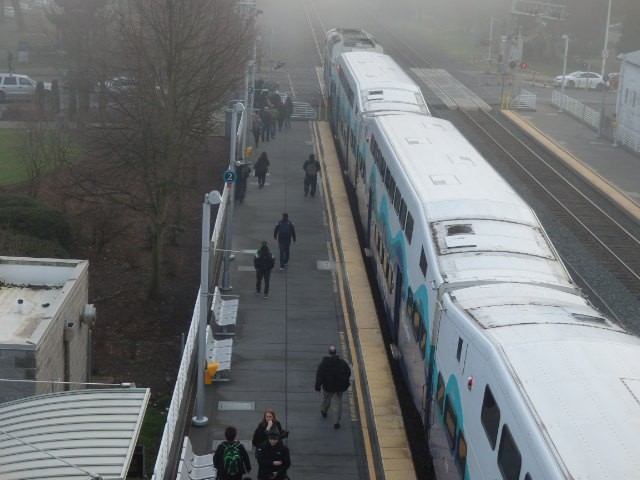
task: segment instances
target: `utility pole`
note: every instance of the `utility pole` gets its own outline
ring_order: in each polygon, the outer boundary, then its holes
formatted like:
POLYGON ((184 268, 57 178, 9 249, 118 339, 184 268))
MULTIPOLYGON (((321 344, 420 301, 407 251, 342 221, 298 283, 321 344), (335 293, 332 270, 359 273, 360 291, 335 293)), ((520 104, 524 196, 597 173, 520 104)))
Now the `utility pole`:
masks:
POLYGON ((604 41, 604 45, 602 53, 602 60, 601 77, 602 75, 604 78, 605 72, 606 60, 608 56, 608 43, 609 29, 611 9, 612 0, 608 0, 608 5, 606 25, 604 41))

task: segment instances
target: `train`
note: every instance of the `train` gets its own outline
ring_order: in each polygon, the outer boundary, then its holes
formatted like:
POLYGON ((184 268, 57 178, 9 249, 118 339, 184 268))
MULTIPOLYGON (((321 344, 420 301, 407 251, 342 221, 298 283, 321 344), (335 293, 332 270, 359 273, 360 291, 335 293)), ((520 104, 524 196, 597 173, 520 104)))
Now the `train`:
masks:
POLYGON ((380 52, 352 51, 337 55, 333 72, 324 72, 336 89, 330 99, 333 134, 349 186, 357 200, 357 214, 371 258, 392 341, 415 407, 421 416, 437 479, 446 480, 634 479, 640 477, 640 453, 635 449, 640 428, 640 340, 592 306, 576 285, 533 210, 450 122, 433 116, 418 97, 389 98, 383 103, 370 101, 372 88, 385 91, 399 79, 403 92, 414 89, 396 69, 379 69, 378 85, 389 82, 384 89, 374 86, 369 72, 393 61, 380 52))

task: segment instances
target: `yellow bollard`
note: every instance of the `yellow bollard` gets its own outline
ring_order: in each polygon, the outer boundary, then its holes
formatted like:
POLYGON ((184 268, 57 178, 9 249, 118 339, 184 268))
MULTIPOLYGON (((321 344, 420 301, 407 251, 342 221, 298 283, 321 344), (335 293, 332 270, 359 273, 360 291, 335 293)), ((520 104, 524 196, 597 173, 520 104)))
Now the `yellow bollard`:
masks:
POLYGON ((216 376, 220 363, 216 362, 211 363, 207 364, 207 367, 205 371, 205 381, 204 383, 208 385, 212 384, 213 378, 216 376))

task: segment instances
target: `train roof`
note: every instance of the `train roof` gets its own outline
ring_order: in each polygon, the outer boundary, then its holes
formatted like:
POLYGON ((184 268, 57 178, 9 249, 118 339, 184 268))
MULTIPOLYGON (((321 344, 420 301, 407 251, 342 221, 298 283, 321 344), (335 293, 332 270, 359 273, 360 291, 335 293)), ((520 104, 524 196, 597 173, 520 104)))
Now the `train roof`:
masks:
POLYGON ((362 29, 356 28, 337 28, 327 31, 325 37, 327 41, 330 40, 341 43, 343 46, 343 52, 347 49, 371 49, 382 52, 382 46, 379 45, 372 35, 362 29))
POLYGON ((588 305, 580 296, 527 285, 486 285, 455 291, 455 302, 475 319, 499 351, 532 416, 552 451, 556 452, 568 474, 566 478, 599 479, 636 479, 640 470, 640 460, 636 453, 637 437, 640 430, 640 339, 627 333, 588 305))
POLYGON ((411 212, 416 219, 422 214, 436 245, 440 272, 444 280, 455 286, 490 281, 553 285, 559 288, 574 291, 575 287, 532 210, 457 130, 450 122, 423 115, 408 114, 404 115, 378 115, 375 119, 396 158, 386 163, 391 167, 396 161, 402 167, 393 172, 397 185, 409 184, 423 211, 411 212))
POLYGON ((392 57, 378 52, 370 51, 354 51, 343 53, 338 59, 339 66, 348 70, 351 74, 358 92, 357 99, 360 113, 394 110, 429 114, 429 110, 419 87, 395 61, 392 57))

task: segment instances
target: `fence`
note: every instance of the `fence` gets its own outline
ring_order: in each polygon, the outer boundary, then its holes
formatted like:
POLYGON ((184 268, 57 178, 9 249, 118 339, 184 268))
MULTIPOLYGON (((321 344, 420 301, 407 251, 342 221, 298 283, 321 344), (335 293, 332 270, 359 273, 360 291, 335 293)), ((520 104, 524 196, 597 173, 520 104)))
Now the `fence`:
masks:
MULTIPOLYGON (((184 433, 184 423, 189 408, 190 396, 193 385, 193 379, 196 367, 197 351, 197 337, 199 318, 200 291, 196 298, 191 323, 186 341, 166 422, 153 473, 152 480, 164 480, 170 478, 175 478, 175 469, 182 444, 184 433)), ((224 223, 227 203, 229 199, 230 190, 225 188, 218 211, 211 239, 211 251, 209 267, 209 291, 217 276, 216 272, 219 268, 221 255, 220 241, 225 241, 222 234, 224 223)))
POLYGON ((556 106, 560 109, 579 119, 584 123, 596 130, 598 130, 601 124, 601 113, 589 107, 566 95, 554 90, 552 94, 552 105, 556 106))
POLYGON ((522 90, 521 93, 510 102, 510 109, 521 110, 536 110, 536 98, 537 98, 535 94, 525 90, 522 90))
POLYGON ((617 130, 615 134, 615 142, 624 146, 635 152, 640 152, 640 135, 621 125, 618 125, 617 130))

